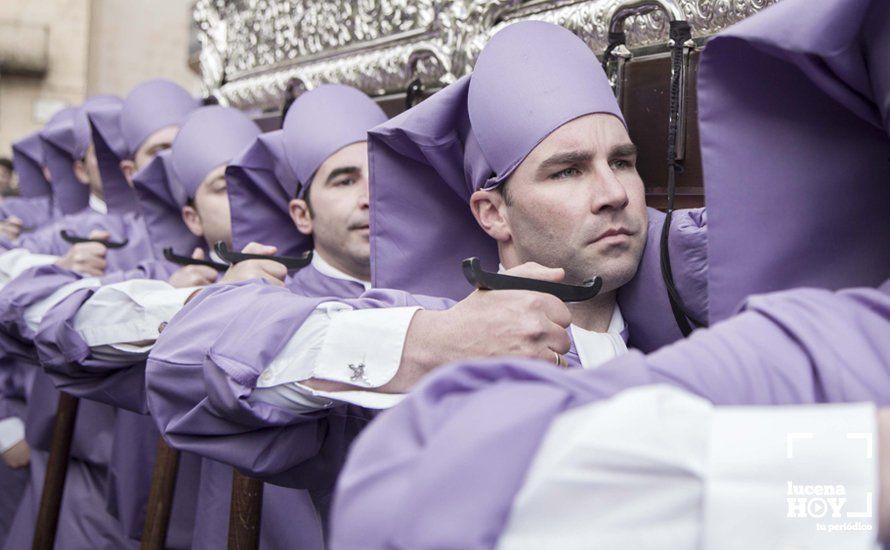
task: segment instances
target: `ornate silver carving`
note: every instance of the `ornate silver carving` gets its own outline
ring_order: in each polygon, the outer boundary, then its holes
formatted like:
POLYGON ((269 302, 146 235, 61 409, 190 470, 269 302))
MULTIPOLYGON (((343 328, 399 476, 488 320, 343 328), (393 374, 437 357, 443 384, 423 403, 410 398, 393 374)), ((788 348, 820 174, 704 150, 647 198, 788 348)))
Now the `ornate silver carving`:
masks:
MULTIPOLYGON (((580 36, 596 53, 606 48, 608 22, 604 15, 614 0, 330 0, 320 2, 309 0, 197 0, 194 13, 202 47, 201 66, 205 88, 227 103, 240 108, 260 108, 278 105, 287 84, 294 78, 307 90, 326 82, 339 82, 356 86, 375 96, 403 91, 408 82, 419 76, 428 89, 445 85, 469 72, 478 54, 492 35, 503 26, 519 20, 541 20, 563 25, 580 36)), ((779 0, 676 0, 692 26, 695 37, 706 37, 779 0)), ((632 48, 665 43, 667 35, 666 19, 660 11, 627 20, 628 45, 632 48)))

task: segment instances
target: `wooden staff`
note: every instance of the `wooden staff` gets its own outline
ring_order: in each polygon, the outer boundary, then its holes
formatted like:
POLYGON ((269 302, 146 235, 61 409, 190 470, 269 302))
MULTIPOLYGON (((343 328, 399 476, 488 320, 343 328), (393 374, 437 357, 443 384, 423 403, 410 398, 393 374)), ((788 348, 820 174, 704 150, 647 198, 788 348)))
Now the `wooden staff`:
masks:
POLYGON ((236 470, 233 474, 232 495, 229 521, 228 544, 228 550, 257 550, 259 546, 260 526, 263 492, 263 482, 243 475, 236 470))
POLYGON ((79 400, 65 392, 60 392, 54 425, 51 445, 32 546, 32 550, 52 550, 54 546, 70 453, 71 445, 73 440, 79 400))
POLYGON ((156 456, 152 474, 152 482, 147 505, 146 518, 141 539, 141 550, 163 550, 166 546, 166 541, 179 467, 179 452, 166 444, 163 437, 158 437, 156 456))

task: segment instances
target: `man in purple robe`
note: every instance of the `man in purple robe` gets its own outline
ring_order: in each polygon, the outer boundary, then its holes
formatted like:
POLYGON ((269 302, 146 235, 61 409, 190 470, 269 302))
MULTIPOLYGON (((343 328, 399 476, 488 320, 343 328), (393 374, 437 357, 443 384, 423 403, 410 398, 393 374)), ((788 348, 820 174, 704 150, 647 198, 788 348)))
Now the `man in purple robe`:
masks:
MULTIPOLYGON (((172 274, 174 269, 152 261, 148 237, 137 211, 102 213, 82 208, 90 199, 100 211, 104 203, 98 195, 114 196, 113 189, 100 187, 99 143, 90 127, 92 114, 114 112, 109 100, 98 102, 44 132, 48 167, 57 174, 53 195, 62 212, 76 212, 17 242, 30 250, 46 253, 54 264, 28 270, 26 276, 16 278, 4 288, 4 330, 18 341, 30 341, 42 315, 52 304, 77 288, 137 276, 152 276, 156 273, 172 274), (128 241, 125 247, 109 250, 101 243, 82 243, 71 247, 59 237, 61 228, 78 235, 128 241), (109 272, 103 280, 91 278, 82 279, 69 268, 97 275, 109 272)), ((113 541, 114 546, 128 545, 126 527, 106 511, 109 506, 114 513, 115 502, 106 502, 105 489, 115 423, 121 419, 112 408, 98 403, 84 402, 80 406, 75 444, 66 485, 62 524, 73 530, 60 532, 59 539, 69 537, 72 544, 97 545, 103 540, 113 541), (99 515, 90 521, 77 520, 76 516, 86 512, 99 515)), ((123 142, 135 159, 143 158, 148 148, 157 148, 178 125, 185 114, 197 106, 197 101, 176 85, 166 81, 150 81, 134 88, 120 108, 120 124, 106 127, 103 144, 121 152, 123 142)), ((27 399, 29 407, 25 433, 32 448, 32 483, 20 507, 10 539, 10 547, 29 543, 42 483, 45 453, 34 460, 36 449, 45 451, 48 447, 57 392, 43 373, 38 372, 27 399)), ((37 358, 26 348, 19 361, 34 362, 37 358)), ((140 474, 134 471, 124 477, 135 479, 140 474)))
MULTIPOLYGON (((77 289, 55 305, 44 316, 34 338, 41 363, 58 387, 76 396, 109 404, 122 409, 117 411, 109 469, 112 500, 110 505, 130 538, 137 539, 141 536, 155 448, 159 435, 152 421, 145 414, 143 363, 139 354, 140 346, 112 347, 107 340, 128 341, 144 340, 146 321, 156 336, 161 321, 147 314, 141 306, 135 312, 120 301, 107 308, 95 308, 80 312, 80 306, 96 291, 127 297, 135 292, 143 298, 148 304, 137 298, 135 302, 160 311, 168 308, 171 299, 180 303, 199 285, 215 281, 217 271, 207 266, 195 265, 181 268, 165 282, 149 280, 138 278, 106 286, 77 289), (173 298, 158 299, 168 288, 173 298), (90 343, 98 350, 91 355, 90 343)), ((193 231, 210 234, 209 239, 228 238, 220 232, 228 217, 225 187, 218 189, 225 164, 257 136, 259 129, 245 115, 233 109, 214 106, 197 109, 187 117, 173 142, 172 157, 173 170, 184 185, 190 205, 184 207, 186 219, 198 222, 192 226, 193 231)), ((201 461, 193 456, 183 456, 167 543, 170 548, 190 548, 201 461)), ((168 245, 182 246, 180 242, 170 242, 171 225, 183 226, 182 220, 160 215, 151 202, 143 204, 149 235, 155 248, 161 239, 168 245)), ((151 187, 155 196, 170 193, 167 181, 144 181, 139 171, 134 178, 138 186, 151 187)), ((168 157, 161 152, 143 171, 151 172, 154 164, 163 164, 168 157)))
POLYGON ((43 168, 43 147, 38 132, 34 132, 13 143, 13 162, 18 178, 20 196, 5 199, 0 205, 0 233, 10 240, 17 238, 23 229, 32 230, 52 219, 50 185, 45 176, 43 168))
POLYGON ((429 380, 365 431, 353 450, 340 481, 333 516, 333 548, 536 548, 545 546, 639 548, 758 548, 788 545, 812 548, 870 548, 889 537, 890 502, 885 498, 890 482, 888 413, 874 409, 890 403, 890 252, 888 238, 890 119, 890 6, 873 0, 811 2, 786 0, 721 33, 705 46, 699 79, 700 123, 709 215, 709 315, 714 327, 648 356, 634 351, 593 371, 559 372, 531 362, 503 359, 458 365, 429 380), (829 497, 825 514, 808 500, 813 495, 829 497))

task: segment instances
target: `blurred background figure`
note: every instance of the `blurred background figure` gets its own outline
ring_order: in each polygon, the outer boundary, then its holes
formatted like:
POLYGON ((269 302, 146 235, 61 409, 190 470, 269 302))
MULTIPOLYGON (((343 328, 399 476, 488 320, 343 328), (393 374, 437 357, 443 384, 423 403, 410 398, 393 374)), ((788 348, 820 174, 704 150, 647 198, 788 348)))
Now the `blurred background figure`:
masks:
POLYGON ((15 181, 13 165, 11 159, 4 157, 0 157, 0 200, 6 197, 14 196, 18 196, 18 189, 15 181))

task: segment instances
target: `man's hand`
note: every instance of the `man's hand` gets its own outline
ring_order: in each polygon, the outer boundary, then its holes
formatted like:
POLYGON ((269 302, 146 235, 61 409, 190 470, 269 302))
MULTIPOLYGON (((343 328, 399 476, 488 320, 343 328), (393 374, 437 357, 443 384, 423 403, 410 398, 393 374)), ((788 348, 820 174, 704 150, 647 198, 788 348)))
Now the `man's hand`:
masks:
MULTIPOLYGON (((106 264, 106 259, 107 247, 101 243, 91 242, 73 244, 68 252, 54 264, 88 276, 99 276, 104 275, 106 264)), ((95 230, 90 233, 88 238, 92 239, 109 240, 111 235, 107 231, 95 230)))
MULTIPOLYGON (((437 366, 450 362, 478 357, 489 357, 505 355, 538 359, 555 364, 558 355, 569 351, 570 339, 566 331, 572 320, 569 310, 563 302, 549 294, 518 290, 476 291, 448 310, 442 311, 418 311, 414 316, 407 332, 400 369, 394 378, 380 390, 390 392, 405 392, 422 376, 437 366)), ((547 268, 536 263, 527 263, 507 271, 509 275, 559 282, 564 278, 564 270, 547 268)))
MULTIPOLYGON (((209 266, 199 265, 189 265, 181 268, 171 275, 168 279, 168 283, 174 287, 178 288, 182 288, 198 286, 205 286, 213 283, 217 280, 218 272, 209 266)), ((204 260, 205 256, 202 248, 196 247, 191 256, 193 259, 204 260)))
POLYGON ((0 222, 0 233, 4 237, 10 240, 14 240, 20 236, 22 229, 23 223, 21 219, 15 216, 10 216, 0 222))
MULTIPOLYGON (((284 286, 284 281, 287 274, 287 268, 280 263, 269 260, 247 260, 231 266, 222 277, 221 282, 230 283, 243 281, 256 278, 263 279, 277 286, 284 286)), ((265 255, 274 255, 277 251, 277 247, 263 245, 252 242, 243 248, 242 252, 247 253, 265 255)))
POLYGON ((9 468, 16 469, 20 469, 28 466, 30 459, 30 448, 26 441, 23 439, 2 453, 2 459, 9 468))

